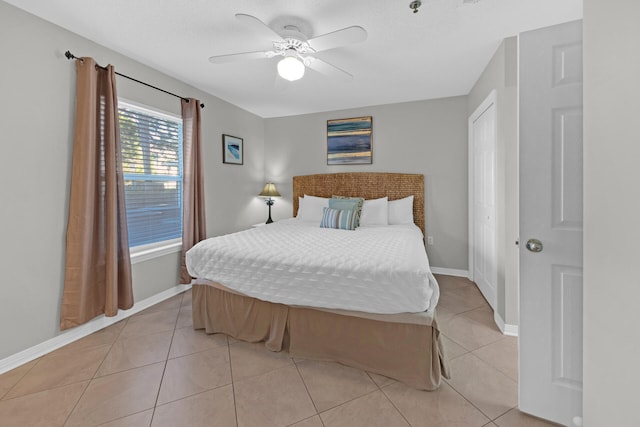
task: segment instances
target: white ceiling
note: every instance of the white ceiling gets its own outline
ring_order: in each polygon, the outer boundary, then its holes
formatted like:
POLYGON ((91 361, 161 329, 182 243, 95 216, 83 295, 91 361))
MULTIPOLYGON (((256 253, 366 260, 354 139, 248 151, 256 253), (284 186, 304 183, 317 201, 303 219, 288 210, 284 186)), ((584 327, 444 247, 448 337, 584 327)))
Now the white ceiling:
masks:
MULTIPOLYGON (((5 0, 14 5, 265 118, 468 94, 503 38, 516 35, 520 32, 582 18, 582 0, 422 0, 422 6, 415 15, 409 8, 410 0, 69 0, 5 0), (331 79, 310 69, 300 81, 276 85, 276 58, 240 63, 213 65, 207 59, 213 55, 271 49, 271 41, 259 38, 233 16, 237 13, 254 15, 279 33, 286 24, 296 24, 309 38, 353 25, 363 26, 369 34, 366 42, 315 54, 320 58, 354 74, 352 82, 331 79)), ((78 55, 91 56, 91 52, 73 52, 78 55)))

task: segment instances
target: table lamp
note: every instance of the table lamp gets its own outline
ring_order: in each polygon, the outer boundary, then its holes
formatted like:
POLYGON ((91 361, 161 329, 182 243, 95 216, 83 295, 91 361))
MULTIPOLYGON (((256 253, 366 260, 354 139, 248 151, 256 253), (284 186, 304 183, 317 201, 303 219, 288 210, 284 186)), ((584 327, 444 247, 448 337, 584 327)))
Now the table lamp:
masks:
POLYGON ((269 215, 266 224, 272 223, 273 221, 271 217, 271 207, 274 203, 273 197, 281 197, 280 193, 277 190, 275 184, 271 183, 266 183, 262 191, 258 196, 261 197, 266 198, 266 203, 269 208, 269 215))

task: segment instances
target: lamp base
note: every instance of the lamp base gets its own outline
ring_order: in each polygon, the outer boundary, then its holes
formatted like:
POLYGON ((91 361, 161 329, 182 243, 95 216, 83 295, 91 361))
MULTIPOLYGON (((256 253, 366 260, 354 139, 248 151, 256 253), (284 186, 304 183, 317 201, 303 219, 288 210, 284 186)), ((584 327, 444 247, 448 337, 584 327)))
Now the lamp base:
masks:
POLYGON ((274 223, 271 217, 271 207, 274 203, 274 200, 270 198, 269 197, 266 201, 266 203, 268 206, 268 213, 269 211, 267 222, 266 220, 266 224, 274 223))

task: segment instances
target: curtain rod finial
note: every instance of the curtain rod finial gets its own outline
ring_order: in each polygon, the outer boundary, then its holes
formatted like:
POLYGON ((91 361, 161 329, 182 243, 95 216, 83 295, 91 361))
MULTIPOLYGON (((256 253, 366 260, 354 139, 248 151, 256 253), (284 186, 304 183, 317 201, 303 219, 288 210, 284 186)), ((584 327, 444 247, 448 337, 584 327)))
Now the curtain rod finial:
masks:
POLYGON ((83 58, 79 58, 77 57, 68 50, 67 50, 64 55, 69 60, 70 60, 74 59, 79 61, 82 63, 84 63, 84 59, 83 58))

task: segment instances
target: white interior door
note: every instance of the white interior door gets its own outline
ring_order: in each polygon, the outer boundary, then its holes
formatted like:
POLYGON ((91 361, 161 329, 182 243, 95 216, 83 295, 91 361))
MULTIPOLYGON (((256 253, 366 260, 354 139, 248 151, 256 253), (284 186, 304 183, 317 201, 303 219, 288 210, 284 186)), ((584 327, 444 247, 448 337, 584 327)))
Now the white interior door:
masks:
POLYGON ((521 410, 568 426, 581 425, 582 405, 582 117, 582 22, 576 21, 521 34, 519 40, 519 111, 520 253, 519 394, 521 410), (540 246, 531 239, 540 240, 540 246))
POLYGON ((495 93, 493 91, 469 118, 469 134, 470 142, 469 146, 470 208, 470 264, 471 280, 475 282, 482 293, 491 306, 495 311, 497 303, 497 258, 496 235, 496 121, 495 93))

